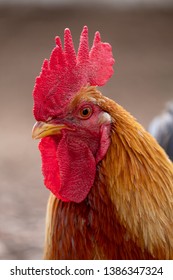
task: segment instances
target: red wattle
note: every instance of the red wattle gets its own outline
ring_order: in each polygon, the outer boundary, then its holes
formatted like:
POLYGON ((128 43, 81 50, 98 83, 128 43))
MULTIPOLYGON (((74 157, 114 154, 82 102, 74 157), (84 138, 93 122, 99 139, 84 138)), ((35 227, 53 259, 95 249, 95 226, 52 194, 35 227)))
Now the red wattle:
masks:
POLYGON ((96 169, 96 164, 95 159, 87 144, 83 141, 74 136, 70 136, 64 133, 61 139, 53 137, 47 137, 42 139, 39 146, 41 152, 42 158, 42 168, 43 174, 45 179, 44 182, 47 188, 58 198, 64 201, 72 201, 78 203, 84 200, 88 194, 94 182, 96 169))

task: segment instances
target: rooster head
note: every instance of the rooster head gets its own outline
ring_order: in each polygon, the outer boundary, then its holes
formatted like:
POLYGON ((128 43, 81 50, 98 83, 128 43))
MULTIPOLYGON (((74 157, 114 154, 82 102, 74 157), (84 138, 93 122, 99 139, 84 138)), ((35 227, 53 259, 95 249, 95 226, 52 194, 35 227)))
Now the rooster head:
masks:
POLYGON ((32 135, 34 139, 41 139, 39 146, 42 158, 42 168, 45 186, 58 198, 64 201, 72 201, 78 203, 84 200, 89 192, 94 182, 97 164, 102 160, 106 153, 110 144, 111 116, 101 107, 102 99, 102 95, 97 91, 96 86, 103 86, 113 74, 113 68, 114 60, 112 55, 111 46, 107 43, 101 42, 100 33, 96 32, 91 50, 89 50, 88 39, 88 30, 85 25, 81 34, 79 47, 77 55, 76 55, 71 34, 69 29, 65 29, 64 36, 64 48, 63 50, 60 38, 56 36, 56 46, 53 50, 49 60, 44 61, 40 75, 36 80, 33 93, 34 103, 33 113, 36 120, 37 121, 33 128, 32 135))

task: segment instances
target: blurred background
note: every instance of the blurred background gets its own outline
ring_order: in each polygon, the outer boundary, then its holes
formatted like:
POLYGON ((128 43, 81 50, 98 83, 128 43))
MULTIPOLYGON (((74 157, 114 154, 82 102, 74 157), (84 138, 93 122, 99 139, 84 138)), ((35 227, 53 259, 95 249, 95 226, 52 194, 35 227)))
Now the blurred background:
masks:
POLYGON ((109 42, 112 46, 116 62, 114 75, 108 83, 101 90, 104 94, 113 99, 133 114, 142 125, 147 129, 151 119, 162 111, 166 102, 173 99, 173 0, 89 0, 85 1, 55 0, 0 0, 0 259, 42 259, 44 236, 44 228, 46 205, 49 192, 44 186, 41 171, 41 162, 39 152, 37 148, 38 142, 31 139, 31 130, 34 123, 32 112, 32 94, 35 78, 39 73, 44 58, 49 58, 51 50, 54 46, 54 36, 59 35, 63 38, 64 28, 69 27, 72 33, 76 50, 78 46, 79 35, 84 25, 88 25, 91 45, 95 31, 100 30, 103 41, 109 42))

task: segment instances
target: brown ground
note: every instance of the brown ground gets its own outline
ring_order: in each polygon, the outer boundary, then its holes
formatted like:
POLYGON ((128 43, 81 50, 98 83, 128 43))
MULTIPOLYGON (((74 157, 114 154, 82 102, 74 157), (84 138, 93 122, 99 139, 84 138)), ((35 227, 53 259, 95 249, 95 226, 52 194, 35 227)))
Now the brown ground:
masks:
POLYGON ((173 98, 173 10, 151 11, 117 11, 113 9, 79 8, 70 8, 46 10, 39 8, 0 9, 0 116, 0 129, 1 133, 0 158, 0 259, 41 259, 44 236, 44 222, 47 197, 49 193, 43 185, 40 164, 40 157, 36 141, 31 140, 31 131, 34 120, 32 114, 32 93, 35 77, 39 73, 42 62, 45 57, 49 57, 50 52, 53 48, 55 35, 63 36, 64 27, 70 27, 77 47, 79 35, 83 25, 88 24, 91 40, 95 31, 100 30, 103 40, 111 43, 116 60, 115 74, 110 81, 101 91, 114 99, 129 111, 146 127, 152 118, 162 110, 165 102, 173 98))

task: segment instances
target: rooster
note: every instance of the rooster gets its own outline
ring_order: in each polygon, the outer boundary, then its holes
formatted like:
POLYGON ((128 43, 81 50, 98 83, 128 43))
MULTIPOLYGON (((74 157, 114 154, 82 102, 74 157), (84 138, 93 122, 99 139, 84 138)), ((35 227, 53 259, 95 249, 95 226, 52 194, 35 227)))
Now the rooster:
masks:
POLYGON ((33 92, 34 104, 33 112, 36 120, 32 133, 33 139, 41 139, 39 144, 42 160, 42 170, 45 185, 51 192, 47 208, 45 245, 44 252, 44 259, 165 259, 173 259, 173 166, 163 149, 159 146, 155 140, 130 114, 114 101, 102 95, 96 86, 103 86, 113 74, 113 67, 114 61, 110 44, 101 42, 100 33, 96 32, 92 47, 89 51, 88 38, 88 30, 85 25, 81 34, 79 48, 76 56, 70 29, 65 29, 63 48, 59 37, 56 37, 56 46, 53 50, 49 60, 44 61, 40 75, 36 80, 33 92))

